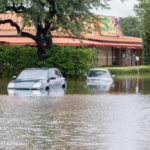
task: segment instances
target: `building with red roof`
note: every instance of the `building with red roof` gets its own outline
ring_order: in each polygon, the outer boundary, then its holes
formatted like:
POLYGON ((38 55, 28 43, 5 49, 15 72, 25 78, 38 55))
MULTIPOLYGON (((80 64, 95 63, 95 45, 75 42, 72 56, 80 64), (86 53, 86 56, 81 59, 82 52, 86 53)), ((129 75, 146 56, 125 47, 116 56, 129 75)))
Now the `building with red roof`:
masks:
MULTIPOLYGON (((52 40, 54 44, 62 45, 62 46, 66 45, 70 45, 78 47, 84 46, 91 47, 95 47, 96 51, 96 56, 95 60, 99 67, 100 66, 109 66, 113 65, 118 66, 135 66, 137 63, 137 58, 138 56, 139 60, 138 64, 142 64, 142 39, 140 38, 124 36, 119 25, 119 23, 115 17, 107 16, 99 16, 102 18, 102 22, 97 22, 97 29, 92 32, 93 33, 88 33, 84 35, 84 39, 76 39, 66 35, 63 33, 53 32, 53 36, 52 40), (108 23, 107 24, 103 23, 103 21, 108 23)), ((1 25, 0 26, 0 44, 6 43, 9 45, 24 45, 28 44, 32 46, 36 46, 36 45, 35 41, 30 38, 26 37, 21 37, 17 35, 17 32, 15 27, 13 27, 9 24, 3 24, 1 25)), ((0 19, 4 20, 5 19, 11 19, 19 24, 19 26, 22 26, 22 17, 18 16, 14 13, 9 13, 5 14, 0 14, 0 19)), ((35 29, 32 25, 31 27, 26 27, 22 30, 28 32, 35 34, 35 29)))

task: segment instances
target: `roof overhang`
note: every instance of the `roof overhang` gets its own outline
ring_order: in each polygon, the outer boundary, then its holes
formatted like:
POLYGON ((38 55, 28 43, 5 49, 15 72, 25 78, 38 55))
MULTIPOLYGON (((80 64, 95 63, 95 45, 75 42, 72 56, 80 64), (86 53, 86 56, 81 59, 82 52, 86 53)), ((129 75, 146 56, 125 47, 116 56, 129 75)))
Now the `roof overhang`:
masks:
MULTIPOLYGON (((87 40, 86 39, 84 40, 69 38, 55 37, 52 38, 54 44, 65 46, 65 45, 80 46, 89 46, 93 47, 91 46, 98 47, 110 47, 119 48, 136 49, 142 49, 142 44, 134 43, 118 43, 112 42, 114 43, 108 42, 103 42, 99 41, 87 40)), ((0 41, 7 43, 9 44, 7 45, 24 45, 28 44, 32 46, 36 46, 36 45, 35 41, 30 38, 26 37, 19 37, 15 36, 17 37, 11 36, 13 37, 9 37, 3 36, 5 37, 0 37, 0 41)))

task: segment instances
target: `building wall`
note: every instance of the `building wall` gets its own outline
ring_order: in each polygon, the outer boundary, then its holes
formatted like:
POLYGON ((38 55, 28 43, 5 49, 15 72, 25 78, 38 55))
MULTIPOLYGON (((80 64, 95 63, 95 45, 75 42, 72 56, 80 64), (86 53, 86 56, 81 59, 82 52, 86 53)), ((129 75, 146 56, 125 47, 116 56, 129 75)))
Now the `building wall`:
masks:
POLYGON ((119 66, 132 66, 141 65, 142 63, 142 51, 139 49, 129 49, 106 47, 99 47, 97 48, 96 49, 96 59, 95 57, 96 66, 112 66, 110 65, 119 66), (136 56, 139 56, 139 61, 137 64, 136 60, 136 56))
POLYGON ((142 51, 139 49, 124 49, 126 48, 122 49, 121 48, 119 49, 115 49, 115 61, 114 63, 119 66, 132 66, 141 65, 142 63, 142 51), (136 58, 138 55, 139 59, 138 63, 137 64, 136 58))
POLYGON ((112 65, 112 48, 108 47, 98 47, 97 50, 97 59, 96 59, 98 67, 99 66, 103 66, 112 65))

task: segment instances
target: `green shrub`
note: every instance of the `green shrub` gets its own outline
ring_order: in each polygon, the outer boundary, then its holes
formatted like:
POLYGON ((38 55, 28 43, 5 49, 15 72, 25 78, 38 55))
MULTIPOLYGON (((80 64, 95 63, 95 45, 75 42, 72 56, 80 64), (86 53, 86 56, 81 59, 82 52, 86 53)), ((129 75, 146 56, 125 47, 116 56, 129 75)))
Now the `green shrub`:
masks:
POLYGON ((93 54, 92 49, 77 48, 70 46, 64 46, 53 45, 52 49, 51 50, 47 50, 46 57, 45 61, 41 61, 38 59, 37 52, 37 48, 28 46, 12 46, 2 45, 4 46, 0 46, 0 76, 3 77, 10 77, 14 75, 18 75, 20 71, 24 69, 24 68, 41 67, 55 67, 60 69, 64 76, 69 77, 78 77, 82 75, 88 70, 92 63, 92 56, 93 54))
POLYGON ((82 75, 91 67, 92 61, 93 52, 92 49, 77 48, 72 46, 67 46, 61 47, 63 46, 54 45, 51 50, 52 51, 47 51, 46 56, 47 59, 43 62, 39 62, 40 65, 43 64, 47 67, 56 67, 60 69, 64 76, 69 77, 78 77, 82 75))
POLYGON ((33 47, 25 46, 12 46, 4 47, 4 46, 0 48, 1 49, 0 54, 0 76, 5 77, 9 77, 13 75, 18 74, 22 69, 30 67, 36 67, 37 65, 38 58, 37 57, 37 49, 33 47))

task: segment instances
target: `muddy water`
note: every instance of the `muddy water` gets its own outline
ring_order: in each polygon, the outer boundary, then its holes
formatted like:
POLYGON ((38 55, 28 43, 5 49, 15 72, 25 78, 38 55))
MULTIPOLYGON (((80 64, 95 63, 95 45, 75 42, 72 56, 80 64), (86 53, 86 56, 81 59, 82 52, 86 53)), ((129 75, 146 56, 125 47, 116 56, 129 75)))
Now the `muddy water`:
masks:
MULTIPOLYGON (((50 96, 40 96, 39 93, 33 93, 36 95, 28 96, 10 93, 8 96, 7 89, 1 90, 0 103, 0 149, 11 149, 18 150, 22 149, 47 150, 57 150, 61 149, 68 150, 112 150, 149 150, 150 144, 150 83, 148 77, 135 78, 123 77, 119 78, 116 78, 114 84, 108 87, 105 85, 101 87, 86 87, 82 81, 79 82, 75 81, 68 81, 68 87, 66 94, 62 92, 58 92, 58 94, 50 94, 50 96)), ((2 84, 1 89, 6 87, 8 81, 5 81, 6 84, 2 84)))

